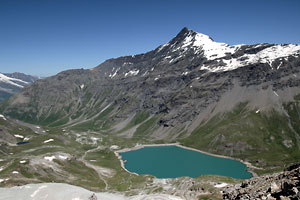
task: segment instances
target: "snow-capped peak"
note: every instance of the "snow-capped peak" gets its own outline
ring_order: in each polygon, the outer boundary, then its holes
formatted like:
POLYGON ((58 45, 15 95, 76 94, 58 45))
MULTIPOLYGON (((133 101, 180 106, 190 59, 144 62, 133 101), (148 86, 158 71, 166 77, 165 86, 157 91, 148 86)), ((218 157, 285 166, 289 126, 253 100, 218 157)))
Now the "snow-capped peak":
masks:
POLYGON ((200 33, 195 32, 186 28, 185 28, 181 30, 181 31, 175 38, 168 43, 164 44, 159 47, 158 51, 160 51, 164 48, 168 47, 172 49, 172 52, 181 51, 179 52, 183 53, 188 50, 188 49, 193 48, 196 55, 201 55, 205 56, 208 60, 212 60, 226 56, 227 53, 231 54, 235 52, 238 48, 238 46, 232 46, 228 45, 228 44, 215 42, 212 38, 207 35, 200 33))
MULTIPOLYGON (((280 58, 282 59, 292 55, 293 56, 299 56, 300 52, 300 45, 295 45, 291 44, 285 45, 271 45, 267 46, 260 51, 256 53, 249 54, 245 53, 239 57, 232 58, 231 56, 241 48, 247 45, 242 44, 231 46, 225 43, 215 42, 212 38, 207 35, 200 33, 195 32, 186 28, 184 28, 175 38, 168 43, 160 46, 159 51, 167 47, 171 49, 170 53, 175 52, 179 52, 179 57, 182 57, 186 51, 193 48, 195 56, 204 56, 208 60, 217 60, 221 65, 209 66, 203 66, 202 69, 208 70, 213 72, 226 71, 233 70, 237 68, 256 63, 268 63, 270 67, 278 69, 281 67, 282 63, 277 66, 272 66, 272 64, 276 59, 280 58), (229 55, 229 57, 225 56, 229 55)), ((175 60, 168 53, 166 59, 170 58, 171 60, 175 60)), ((262 46, 262 43, 255 46, 258 47, 262 46)))

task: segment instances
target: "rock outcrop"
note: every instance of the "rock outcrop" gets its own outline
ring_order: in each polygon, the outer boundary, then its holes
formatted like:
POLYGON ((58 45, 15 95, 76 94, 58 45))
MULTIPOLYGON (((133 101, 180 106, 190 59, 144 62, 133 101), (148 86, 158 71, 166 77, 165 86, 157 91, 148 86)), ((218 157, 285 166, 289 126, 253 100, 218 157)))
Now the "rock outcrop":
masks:
POLYGON ((223 191, 223 199, 252 199, 275 200, 295 200, 300 199, 300 163, 296 164, 293 164, 284 171, 280 173, 275 173, 275 174, 252 178, 232 187, 225 188, 223 191))

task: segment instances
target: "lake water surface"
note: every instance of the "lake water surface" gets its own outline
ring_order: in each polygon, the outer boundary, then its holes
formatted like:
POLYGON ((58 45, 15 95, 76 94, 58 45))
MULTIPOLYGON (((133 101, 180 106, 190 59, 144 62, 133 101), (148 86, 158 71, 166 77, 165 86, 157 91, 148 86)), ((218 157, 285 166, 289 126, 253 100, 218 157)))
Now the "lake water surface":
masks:
POLYGON ((229 159, 212 156, 195 151, 186 149, 173 145, 171 146, 158 146, 146 147, 136 150, 120 153, 124 162, 125 160, 125 167, 128 171, 137 173, 138 174, 150 174, 158 178, 173 178, 185 176, 192 177, 196 177, 207 174, 212 175, 216 175, 227 176, 235 178, 244 179, 251 178, 252 174, 246 171, 246 165, 238 161, 229 159))

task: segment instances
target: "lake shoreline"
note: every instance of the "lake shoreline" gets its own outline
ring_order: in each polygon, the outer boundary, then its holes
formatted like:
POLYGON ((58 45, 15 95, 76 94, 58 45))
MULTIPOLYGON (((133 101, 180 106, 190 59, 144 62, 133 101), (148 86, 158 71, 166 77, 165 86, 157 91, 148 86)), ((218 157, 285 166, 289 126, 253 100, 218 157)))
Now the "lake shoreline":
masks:
POLYGON ((238 161, 246 165, 246 170, 253 175, 251 176, 253 177, 257 177, 258 175, 252 170, 255 169, 259 169, 255 167, 250 163, 240 159, 222 155, 215 154, 207 152, 197 149, 190 147, 184 146, 179 143, 169 143, 167 144, 142 144, 131 148, 127 148, 115 151, 114 152, 117 158, 120 160, 121 166, 125 171, 131 174, 138 175, 137 173, 131 172, 126 169, 125 166, 124 160, 123 160, 121 155, 119 154, 122 153, 137 150, 147 147, 166 146, 177 146, 177 147, 189 150, 194 151, 205 154, 211 156, 228 159, 238 161))

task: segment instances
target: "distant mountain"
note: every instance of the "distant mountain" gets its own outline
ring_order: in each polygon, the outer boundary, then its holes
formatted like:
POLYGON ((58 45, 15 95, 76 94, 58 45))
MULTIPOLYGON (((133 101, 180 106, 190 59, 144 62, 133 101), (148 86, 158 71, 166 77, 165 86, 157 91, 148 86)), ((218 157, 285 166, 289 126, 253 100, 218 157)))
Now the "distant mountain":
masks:
POLYGON ((0 73, 0 101, 1 101, 8 98, 14 94, 19 91, 24 87, 29 85, 34 82, 34 81, 40 79, 37 77, 28 75, 21 73, 16 72, 14 73, 0 73))
POLYGON ((209 36, 184 28, 170 41, 147 53, 133 56, 125 56, 108 60, 94 68, 86 70, 68 70, 51 77, 40 80, 27 87, 3 104, 0 111, 6 115, 33 123, 51 126, 60 126, 83 131, 91 130, 118 135, 120 137, 141 138, 153 140, 178 141, 188 146, 214 153, 244 158, 259 165, 275 166, 279 163, 291 163, 300 158, 300 56, 300 45, 292 44, 277 44, 231 45, 216 42, 209 36))

